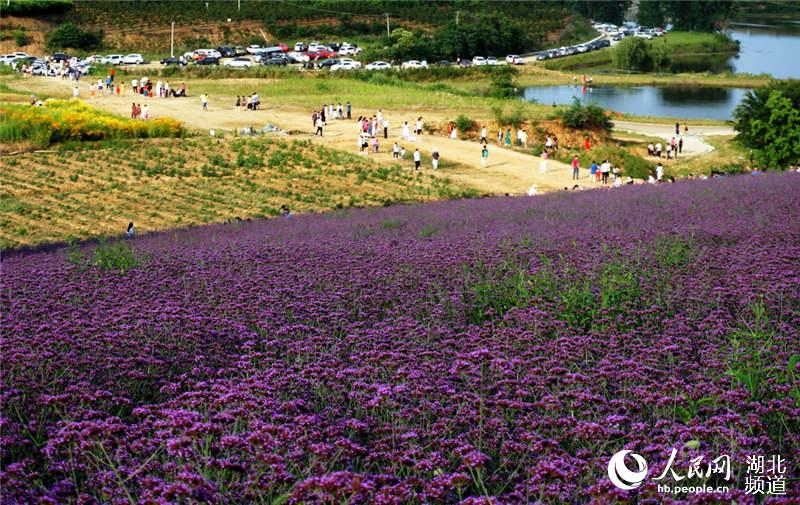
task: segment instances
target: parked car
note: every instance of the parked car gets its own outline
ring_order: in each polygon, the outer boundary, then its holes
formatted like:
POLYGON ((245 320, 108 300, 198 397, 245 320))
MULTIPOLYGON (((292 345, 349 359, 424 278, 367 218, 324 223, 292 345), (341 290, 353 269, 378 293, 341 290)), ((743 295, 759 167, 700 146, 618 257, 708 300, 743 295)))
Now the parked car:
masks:
POLYGON ((515 65, 523 65, 526 63, 525 62, 522 57, 518 56, 519 55, 514 55, 510 64, 515 65))
POLYGON ((181 60, 181 59, 177 57, 171 56, 160 60, 161 65, 186 65, 185 60, 181 60))
POLYGON ((548 52, 544 51, 546 52, 541 52, 536 55, 536 60, 539 61, 543 61, 549 59, 549 57, 548 52))
POLYGON ((441 60, 436 63, 439 66, 451 66, 451 62, 448 60, 441 60))
POLYGON ((318 49, 317 51, 313 51, 309 50, 306 54, 308 55, 310 60, 322 59, 331 58, 335 58, 337 55, 337 53, 330 50, 326 48, 327 49, 318 49))
POLYGON ((357 61, 346 59, 341 60, 336 64, 331 66, 330 69, 331 71, 346 70, 355 70, 361 68, 361 63, 357 61))
POLYGON ((364 67, 366 71, 367 70, 386 70, 392 68, 390 63, 382 61, 377 61, 368 64, 364 67))
POLYGON ((261 48, 258 44, 254 44, 247 46, 246 51, 246 52, 250 54, 254 54, 258 52, 261 48))
POLYGON ((459 66, 464 67, 464 68, 472 66, 472 61, 468 59, 463 59, 459 61, 459 66))
POLYGON ((363 50, 359 47, 351 44, 343 44, 339 49, 339 55, 356 55, 360 54, 363 50))
POLYGON ((510 64, 514 64, 514 60, 520 57, 518 56, 520 55, 513 54, 509 54, 511 55, 507 55, 505 58, 506 63, 510 64))
MULTIPOLYGON (((50 60, 55 62, 64 61, 68 61, 70 58, 67 54, 63 53, 54 53, 50 56, 50 60)), ((119 57, 121 62, 121 55, 114 55, 118 57, 119 57)))
POLYGON ((308 50, 308 45, 302 42, 296 42, 294 46, 294 51, 297 52, 304 52, 308 50))
POLYGON ((260 61, 262 65, 267 65, 271 66, 275 65, 280 66, 284 66, 288 64, 288 59, 284 57, 280 56, 271 56, 273 57, 264 58, 260 61))
POLYGON ((410 60, 401 64, 401 69, 416 69, 427 68, 428 66, 426 61, 410 60))
POLYGON ((624 35, 621 33, 614 33, 616 34, 612 35, 612 41, 620 41, 623 39, 624 35))
POLYGON ((653 35, 647 32, 641 31, 636 31, 633 36, 638 38, 642 38, 647 40, 651 40, 653 37, 653 35))
POLYGON ((222 57, 233 57, 237 56, 236 52, 234 48, 229 46, 219 46, 216 50, 220 53, 222 57))
POLYGON ((472 64, 476 66, 483 66, 487 64, 486 60, 484 57, 480 56, 474 56, 472 60, 472 64))
MULTIPOLYGON (((106 64, 113 65, 121 65, 123 62, 123 55, 114 54, 105 56, 100 63, 106 64)), ((53 61, 58 61, 57 59, 53 61)))
POLYGON ((328 59, 321 61, 316 64, 316 67, 321 69, 326 68, 328 68, 339 63, 339 59, 331 58, 333 59, 328 59))
POLYGON ((206 57, 194 61, 195 66, 196 65, 219 65, 219 58, 213 57, 206 57))
POLYGON ((498 61, 496 57, 491 56, 486 58, 486 64, 489 65, 495 66, 498 65, 498 61))
POLYGON ((310 59, 308 55, 302 52, 293 51, 293 52, 286 53, 288 57, 295 62, 300 63, 305 63, 309 61, 310 59))
POLYGON ((225 61, 222 65, 226 67, 239 68, 248 68, 253 66, 253 62, 250 58, 244 57, 238 57, 225 61))
POLYGON ((145 61, 142 55, 137 53, 133 53, 125 56, 122 61, 123 64, 143 64, 145 61))

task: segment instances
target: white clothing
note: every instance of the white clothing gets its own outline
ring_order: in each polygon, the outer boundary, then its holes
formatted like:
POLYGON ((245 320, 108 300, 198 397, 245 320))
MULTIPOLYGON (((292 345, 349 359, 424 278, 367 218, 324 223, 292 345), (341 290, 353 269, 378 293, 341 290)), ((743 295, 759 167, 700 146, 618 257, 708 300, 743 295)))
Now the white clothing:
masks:
POLYGON ((413 159, 415 162, 421 160, 421 156, 419 151, 415 151, 413 155, 413 159))

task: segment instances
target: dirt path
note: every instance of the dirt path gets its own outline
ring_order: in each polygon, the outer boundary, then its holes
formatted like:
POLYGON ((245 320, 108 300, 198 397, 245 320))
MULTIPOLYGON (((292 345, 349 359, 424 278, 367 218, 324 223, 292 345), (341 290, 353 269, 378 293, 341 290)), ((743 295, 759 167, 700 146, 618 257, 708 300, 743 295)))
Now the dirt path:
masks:
MULTIPOLYGON (((715 148, 705 141, 703 137, 707 136, 728 135, 734 135, 733 127, 727 126, 689 126, 689 133, 684 133, 683 125, 681 128, 681 134, 684 140, 683 149, 681 153, 681 157, 689 157, 703 155, 713 151, 715 148)), ((616 130, 629 132, 661 138, 668 141, 675 137, 675 129, 673 124, 665 124, 645 123, 626 121, 614 121, 614 126, 616 130)))
MULTIPOLYGON (((407 151, 405 165, 413 168, 412 153, 416 147, 427 156, 435 149, 439 150, 443 166, 452 165, 437 172, 442 176, 485 193, 504 194, 526 194, 533 184, 542 192, 573 186, 576 182, 572 180, 570 166, 552 159, 548 161, 548 171, 543 174, 538 171, 541 158, 489 143, 489 159, 486 169, 480 165, 481 145, 477 142, 448 139, 442 136, 423 135, 415 141, 401 141, 402 122, 407 120, 410 125, 419 114, 428 116, 425 111, 383 109, 384 116, 390 121, 389 139, 380 138, 381 153, 368 155, 380 162, 391 162, 391 145, 397 140, 407 151)), ((240 130, 250 125, 258 129, 269 123, 291 133, 290 137, 307 139, 350 152, 358 152, 356 145, 358 132, 354 121, 330 121, 324 131, 324 137, 314 137, 310 110, 290 105, 267 103, 263 110, 240 112, 226 105, 235 101, 230 97, 211 97, 208 111, 202 112, 199 97, 172 99, 142 99, 128 91, 126 96, 110 96, 86 99, 85 84, 81 82, 81 97, 93 105, 126 117, 130 114, 131 102, 148 103, 150 118, 169 116, 179 120, 191 127, 208 131, 240 130)), ((53 97, 71 97, 72 83, 52 78, 36 77, 25 81, 25 88, 34 93, 45 93, 53 97)), ((591 185, 587 169, 582 169, 578 184, 585 186, 591 185)), ((354 107, 353 117, 363 114, 374 114, 373 110, 359 110, 354 107)), ((432 172, 432 168, 428 162, 422 169, 432 172)), ((22 88, 18 81, 14 87, 22 88)))

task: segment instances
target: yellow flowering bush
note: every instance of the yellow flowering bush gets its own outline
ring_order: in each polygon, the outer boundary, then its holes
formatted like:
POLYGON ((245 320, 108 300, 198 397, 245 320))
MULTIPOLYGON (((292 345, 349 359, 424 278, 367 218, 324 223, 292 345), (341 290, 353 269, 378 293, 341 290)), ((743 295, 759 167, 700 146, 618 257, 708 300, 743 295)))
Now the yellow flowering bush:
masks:
POLYGON ((180 122, 171 118, 159 118, 145 121, 122 118, 92 107, 79 100, 47 100, 44 106, 16 105, 6 104, 0 105, 0 142, 6 143, 11 142, 30 141, 39 146, 46 146, 55 142, 70 140, 94 140, 128 138, 175 137, 182 135, 184 130, 180 122))

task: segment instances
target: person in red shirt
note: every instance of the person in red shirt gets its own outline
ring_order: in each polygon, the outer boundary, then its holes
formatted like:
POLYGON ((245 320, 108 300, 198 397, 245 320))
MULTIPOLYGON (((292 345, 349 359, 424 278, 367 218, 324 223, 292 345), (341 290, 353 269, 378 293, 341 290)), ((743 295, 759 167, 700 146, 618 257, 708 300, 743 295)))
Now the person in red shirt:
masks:
POLYGON ((574 156, 571 164, 572 166, 573 172, 572 177, 575 181, 579 179, 579 166, 578 155, 574 156))
POLYGON ((585 140, 584 145, 585 150, 588 151, 589 151, 591 146, 589 137, 588 136, 585 140))

